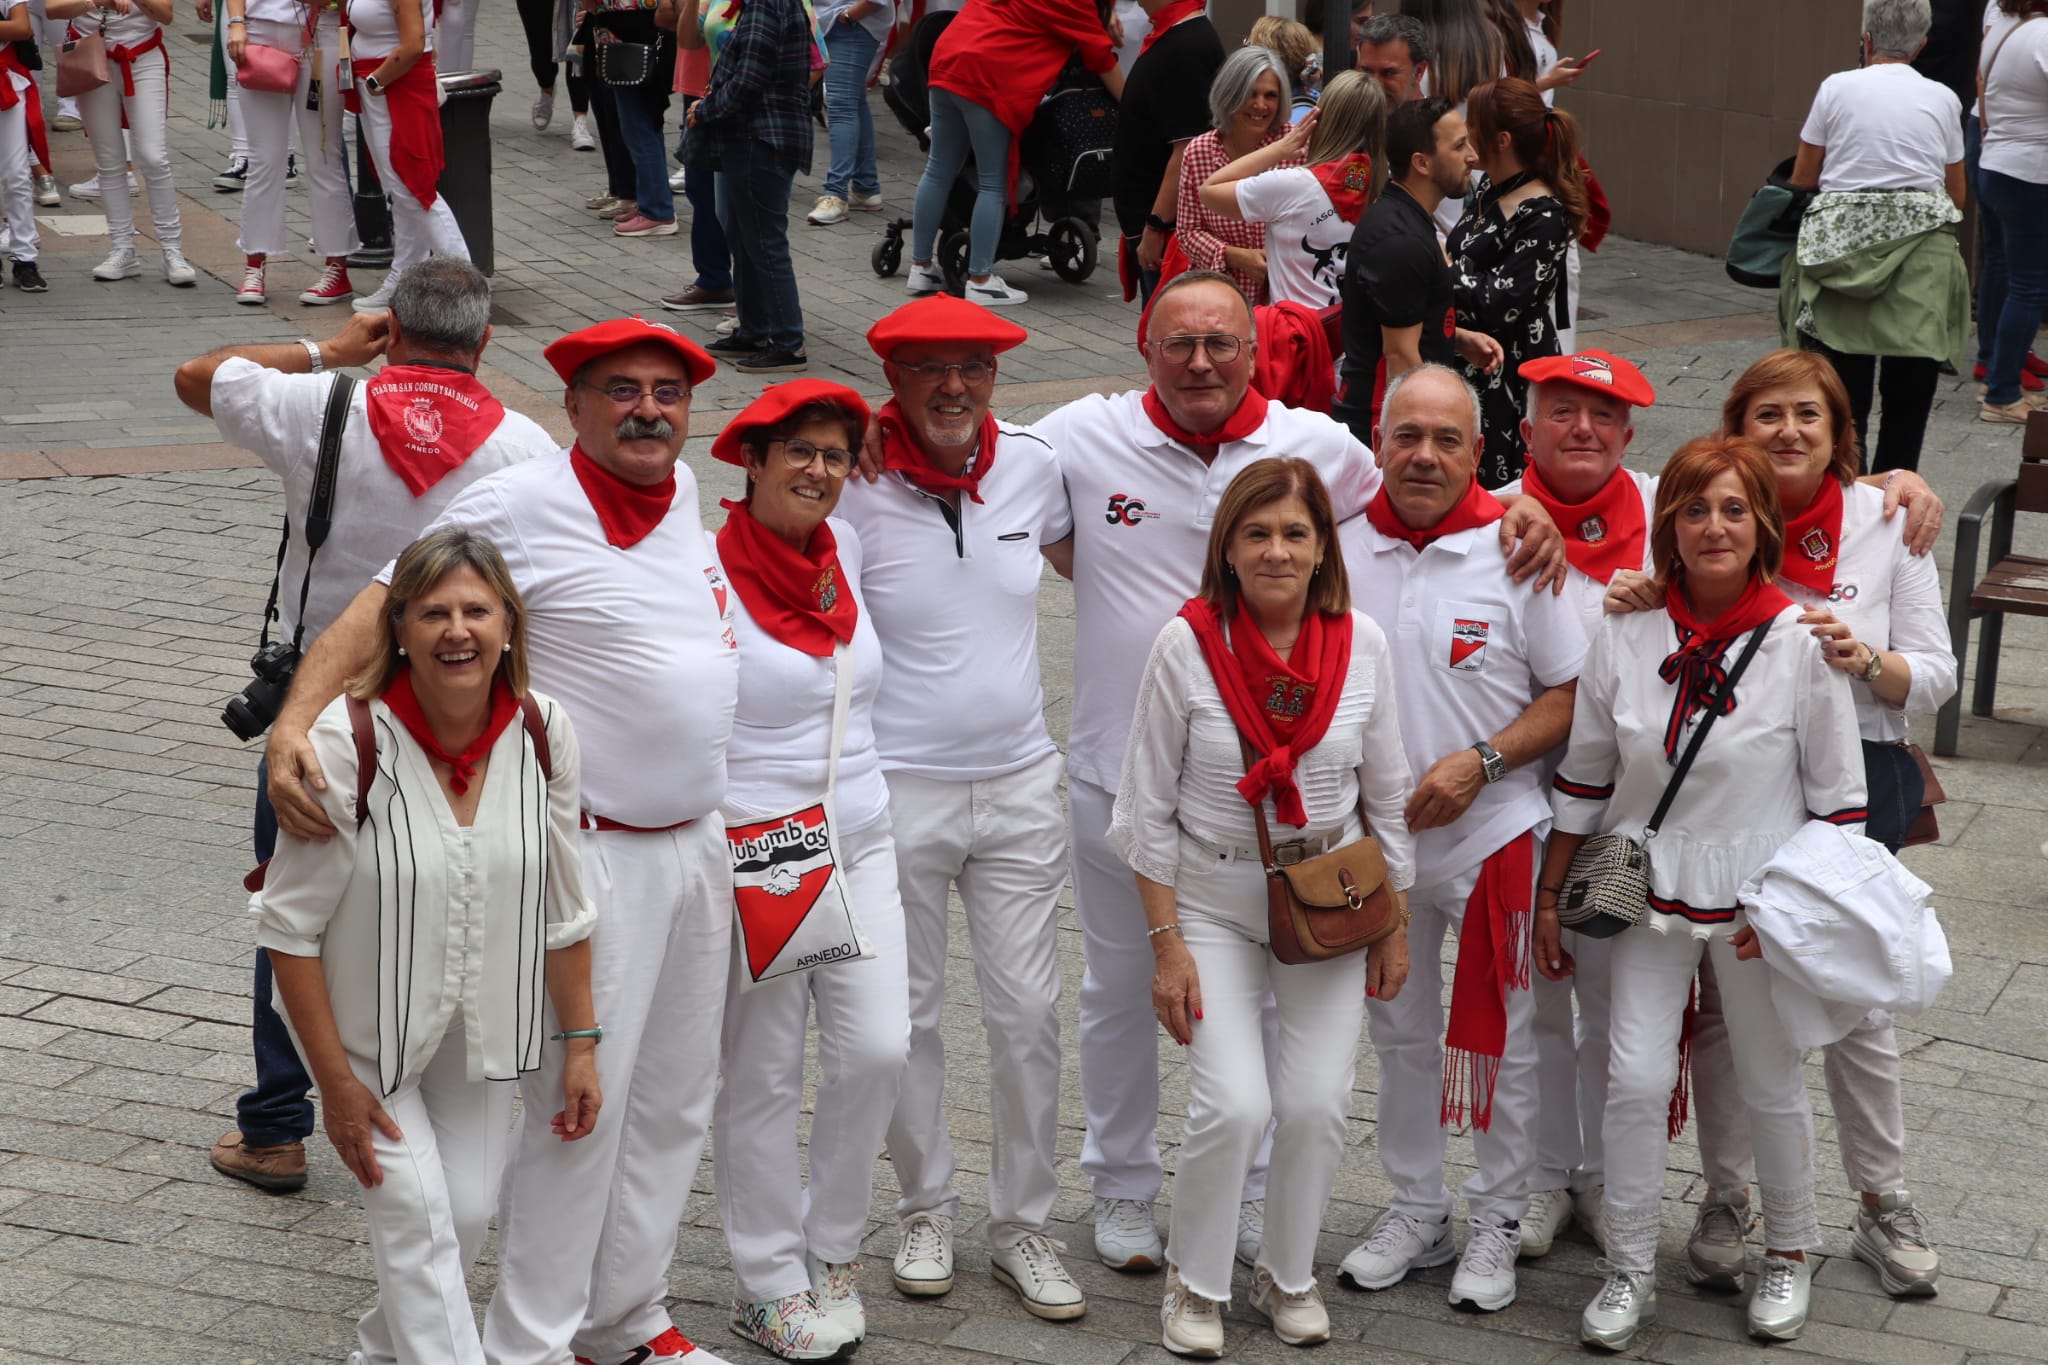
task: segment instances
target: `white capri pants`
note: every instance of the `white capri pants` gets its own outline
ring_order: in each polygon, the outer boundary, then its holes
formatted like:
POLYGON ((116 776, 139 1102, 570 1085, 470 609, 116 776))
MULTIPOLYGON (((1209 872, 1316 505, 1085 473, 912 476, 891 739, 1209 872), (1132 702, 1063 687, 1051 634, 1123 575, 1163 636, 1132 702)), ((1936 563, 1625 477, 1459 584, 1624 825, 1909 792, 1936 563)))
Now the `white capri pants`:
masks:
MULTIPOLYGON (((469 1081, 464 1021, 458 1011, 427 1067, 380 1101, 404 1136, 396 1142, 372 1126, 372 1145, 383 1179, 379 1186, 362 1190, 380 1297, 357 1325, 362 1365, 483 1365, 484 1357, 465 1280, 480 1251, 500 1187, 510 1133, 514 1088, 510 1081, 469 1081)), ((352 1071, 375 1094, 380 1084, 376 1060, 349 1057, 352 1071)), ((561 1108, 558 1088, 548 1114, 561 1108)))
MULTIPOLYGON (((1380 1069, 1377 1140, 1381 1163, 1395 1191, 1389 1207, 1425 1223, 1447 1219, 1455 1208, 1444 1178, 1447 1137, 1442 1121, 1445 1013, 1441 955, 1445 939, 1459 932, 1480 870, 1476 865, 1451 879, 1410 891, 1410 977, 1393 1001, 1367 1000, 1371 1034, 1380 1069)), ((1526 1211, 1535 1162, 1537 1083, 1533 988, 1506 992, 1506 1040, 1494 1088, 1490 1127, 1471 1132, 1478 1167, 1461 1187, 1470 1216, 1498 1224, 1518 1221, 1526 1211)), ((1542 866, 1542 840, 1535 840, 1534 865, 1542 866)), ((1507 945, 1505 951, 1521 952, 1523 945, 1507 945)))
MULTIPOLYGON (((656 833, 586 832, 581 843, 585 878, 601 912, 592 939, 591 979, 595 1016, 606 1032, 596 1052, 604 1106, 594 1133, 567 1144, 550 1132, 551 1117, 560 1109, 562 1052, 548 1048, 540 1068, 522 1082, 525 1109, 499 1209, 499 1285, 487 1312, 483 1342, 490 1365, 568 1365, 570 1351, 598 1360, 620 1360, 673 1326, 665 1305, 678 1231, 709 1122, 718 1073, 717 1038, 724 1012, 733 915, 730 864, 722 818, 715 812, 681 829, 656 833)), ((547 1032, 561 1028, 550 1006, 547 1032)))
MULTIPOLYGON (((1080 994, 1078 1048, 1086 1129, 1080 1163, 1096 1197, 1156 1202, 1163 1182, 1163 1167, 1155 1134, 1159 1100, 1159 1049, 1162 1033, 1150 1006, 1155 957, 1145 936, 1146 920, 1132 871, 1107 841, 1116 794, 1079 779, 1068 779, 1075 905, 1084 940, 1085 968, 1080 994)), ((1248 1201, 1266 1197, 1268 1145, 1262 1146, 1245 1179, 1241 1198, 1248 1201)))
POLYGON ((876 956, 778 978, 740 994, 736 957, 723 1034, 723 1081, 716 1104, 716 1188, 720 1217, 734 1261, 736 1296, 743 1303, 770 1301, 811 1289, 806 1252, 827 1264, 856 1261, 872 1200, 873 1174, 896 1103, 908 1052, 909 1021, 904 926, 890 823, 886 815, 873 825, 838 836, 847 894, 876 956), (800 1167, 798 1145, 807 1021, 816 1002, 820 1074, 810 1130, 808 1184, 800 1167))
POLYGON ((1611 939, 1589 937, 1565 929, 1562 948, 1576 963, 1572 975, 1555 983, 1532 969, 1538 1101, 1536 1162, 1530 1190, 1592 1190, 1605 1183, 1601 1128, 1607 1093, 1611 980, 1611 939))
POLYGON ((182 230, 166 140, 168 56, 159 48, 137 57, 131 65, 135 94, 125 95, 121 66, 110 63, 112 80, 78 97, 78 108, 93 152, 111 247, 116 251, 134 248, 134 216, 125 164, 131 157, 149 198, 158 246, 168 251, 182 250, 182 230), (125 112, 130 136, 124 142, 121 120, 125 112))
POLYGON ((393 240, 392 275, 432 255, 450 256, 467 261, 471 255, 445 196, 437 194, 432 209, 425 208, 394 172, 390 156, 392 128, 389 106, 383 97, 371 94, 358 79, 361 126, 379 178, 392 206, 393 240))
MULTIPOLYGON (((1184 937, 1196 964, 1203 1011, 1186 1054, 1189 1068, 1188 1111, 1176 1173, 1169 1242, 1171 1259, 1191 1292, 1216 1301, 1229 1301, 1238 1221, 1237 1194, 1270 1126, 1270 1166, 1265 1193, 1265 1232, 1259 1258, 1281 1290, 1295 1294, 1312 1287, 1318 1231, 1343 1158, 1360 1027, 1365 1015, 1366 953, 1311 964, 1281 965, 1268 948, 1265 875, 1257 861, 1224 859, 1183 836, 1174 891, 1184 937), (1262 1016, 1269 998, 1278 1006, 1278 1057, 1269 1066, 1262 1016)), ((1360 837, 1355 820, 1343 839, 1360 837)))
POLYGON ((947 781, 900 772, 887 773, 907 951, 910 1030, 908 1060, 886 1142, 902 1193, 896 1211, 957 1217, 956 1160, 945 1117, 945 1049, 940 1027, 946 996, 948 893, 957 884, 964 905, 989 1052, 987 1084, 992 1140, 988 1193, 990 1246, 1003 1250, 1046 1230, 1058 1192, 1056 1153, 1061 1067, 1057 902, 1065 881, 1066 825, 1059 792, 1064 759, 1055 752, 1018 772, 972 781, 947 781))
MULTIPOLYGON (((1843 1038, 1823 1049, 1825 1075, 1845 1171, 1853 1191, 1880 1195, 1905 1188, 1901 1061, 1896 1035, 1889 1016, 1874 1011, 1843 1038)), ((1704 1174, 1714 1191, 1746 1189, 1754 1173, 1748 1112, 1741 1107, 1729 1037, 1712 962, 1702 964, 1691 1062, 1699 1144, 1704 1174)))
POLYGON ((1720 986, 1736 1083, 1753 1135, 1768 1249, 1813 1250, 1821 1246, 1815 1199, 1812 1155, 1813 1123, 1800 1056, 1780 1025, 1769 993, 1769 969, 1761 959, 1738 963, 1726 936, 1700 941, 1681 921, 1665 932, 1646 922, 1612 938, 1612 1014, 1621 1025, 1612 1030, 1608 1100, 1603 1127, 1607 1166, 1603 1216, 1606 1254, 1619 1268, 1641 1272, 1654 1269, 1666 1175, 1668 1107, 1677 1078, 1681 1027, 1692 981, 1703 960, 1711 961, 1720 986))
MULTIPOLYGON (((246 255, 270 256, 287 253, 288 242, 285 223, 285 176, 291 127, 296 123, 316 251, 323 257, 345 256, 359 247, 345 168, 347 149, 342 136, 343 86, 337 78, 337 27, 332 11, 326 11, 316 32, 312 49, 301 63, 298 88, 294 95, 242 89, 239 95, 251 161, 241 207, 241 232, 237 247, 246 255), (318 111, 306 108, 311 83, 317 75, 321 87, 318 111)), ((297 25, 252 19, 248 21, 248 41, 299 51, 302 30, 297 25)))

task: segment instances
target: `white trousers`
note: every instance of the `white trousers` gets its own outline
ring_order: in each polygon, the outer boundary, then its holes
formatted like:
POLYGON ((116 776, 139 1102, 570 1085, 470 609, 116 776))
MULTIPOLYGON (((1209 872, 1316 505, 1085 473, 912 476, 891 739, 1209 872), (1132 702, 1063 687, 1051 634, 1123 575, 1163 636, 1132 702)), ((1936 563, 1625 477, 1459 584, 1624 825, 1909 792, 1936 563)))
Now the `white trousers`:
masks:
POLYGON ((1580 290, 1581 259, 1579 242, 1574 240, 1569 243, 1566 255, 1566 275, 1564 284, 1567 294, 1571 327, 1559 329, 1560 353, 1567 356, 1577 353, 1578 324, 1582 301, 1580 290))
MULTIPOLYGON (((300 78, 295 95, 242 89, 240 96, 250 159, 246 186, 242 196, 239 248, 245 255, 271 256, 286 253, 285 180, 290 131, 295 122, 298 128, 302 178, 307 190, 315 248, 322 257, 345 256, 359 247, 345 167, 347 148, 342 136, 343 86, 336 80, 337 34, 332 20, 323 20, 314 38, 313 48, 300 63, 300 78), (318 110, 307 109, 311 85, 317 76, 320 88, 318 110)), ((248 40, 298 52, 303 31, 293 25, 252 19, 248 23, 248 40)))
MULTIPOLYGON (((1447 1136, 1442 1121, 1445 1013, 1441 954, 1446 937, 1459 934, 1480 869, 1476 866, 1448 880, 1409 891, 1410 977, 1393 1000, 1367 999, 1370 1036, 1379 1061, 1377 1145, 1383 1167, 1395 1191, 1389 1207, 1425 1222, 1450 1217, 1455 1206, 1444 1179, 1447 1136)), ((1461 1187, 1469 1215, 1497 1223, 1518 1221, 1526 1211, 1535 1164, 1537 1084, 1533 989, 1510 989, 1506 994, 1506 1039, 1494 1089, 1490 1127, 1471 1132, 1478 1167, 1461 1187)), ((1535 864, 1542 865, 1542 840, 1535 841, 1535 864)), ((1504 945, 1504 951, 1521 952, 1521 945, 1504 945)))
POLYGON ((111 81, 79 97, 79 111, 93 151, 111 246, 116 252, 134 247, 134 216, 126 167, 130 158, 147 191, 159 247, 173 251, 182 249, 182 232, 174 181, 166 144, 168 56, 162 49, 143 54, 132 63, 135 95, 125 95, 120 66, 113 66, 111 81), (123 142, 122 113, 126 113, 130 137, 123 142))
MULTIPOLYGON (((711 1115, 732 943, 731 873, 722 819, 715 813, 678 830, 659 833, 589 832, 581 840, 585 877, 601 912, 592 940, 592 991, 596 1017, 606 1031, 596 1053, 604 1104, 595 1132, 566 1144, 549 1131, 561 1097, 561 1052, 551 1047, 523 1086, 525 1109, 499 1210, 499 1285, 488 1310, 483 1341, 491 1365, 571 1365, 571 1351, 600 1360, 620 1359, 673 1325, 664 1305, 679 1227, 711 1115)), ((561 1028, 549 1008, 548 1032, 561 1028)))
MULTIPOLYGON (((1841 1040, 1823 1049, 1825 1074, 1845 1171, 1853 1191, 1881 1194, 1905 1188, 1901 1064, 1896 1035, 1888 1016, 1874 1012, 1841 1040)), ((1703 963, 1691 1061, 1698 1138, 1704 1174, 1714 1191, 1746 1189, 1753 1175, 1749 1118, 1740 1101, 1728 1028, 1712 963, 1703 963)))
POLYGON ((434 48, 439 69, 446 72, 464 72, 473 70, 474 38, 479 0, 445 0, 435 32, 434 48))
MULTIPOLYGON (((378 1302, 359 1320, 358 1333, 363 1365, 483 1365, 484 1357, 465 1280, 481 1249, 499 1189, 508 1145, 515 1087, 508 1081, 469 1081, 463 1023, 457 1016, 425 1069, 380 1102, 404 1135, 396 1142, 372 1127, 372 1146, 384 1180, 376 1187, 362 1190, 379 1292, 378 1302)), ((350 1057, 351 1070, 375 1094, 380 1083, 376 1060, 350 1057)))
MULTIPOLYGON (((6 231, 0 234, 0 249, 12 261, 32 262, 38 259, 39 236, 36 224, 31 153, 27 137, 27 95, 23 93, 12 108, 0 111, 0 210, 6 217, 6 231)), ((12 79, 9 74, 0 71, 0 80, 12 79)))
POLYGON ((906 942, 909 989, 909 1055, 886 1145, 900 1185, 899 1218, 921 1212, 957 1216, 956 1160, 945 1117, 945 1049, 941 1025, 946 996, 949 891, 957 885, 964 906, 988 1047, 987 1099, 992 1135, 988 1193, 990 1246, 1004 1250, 1047 1227, 1058 1192, 1056 1150, 1061 1073, 1057 901, 1066 879, 1067 830, 1059 791, 1064 759, 1057 752, 1018 772, 976 781, 945 781, 898 772, 887 774, 906 942))
POLYGON ((1255 862, 1222 861, 1184 837, 1174 892, 1187 945, 1195 961, 1203 1009, 1187 1051, 1189 1074, 1188 1112, 1175 1179, 1169 1239, 1169 1256, 1192 1293, 1227 1303, 1235 1254, 1239 1191, 1263 1140, 1270 1140, 1270 1168, 1265 1187, 1265 1233, 1259 1259, 1283 1291, 1300 1292, 1312 1287, 1318 1233, 1343 1157, 1360 1026, 1365 1012, 1366 956, 1363 952, 1313 964, 1281 965, 1268 949, 1264 873, 1255 862), (1278 1039, 1275 1059, 1269 1064, 1263 1017, 1269 999, 1277 1008, 1278 1039))
POLYGON ((1619 1267, 1637 1272, 1654 1269, 1667 1167, 1668 1106, 1677 1077, 1681 1026, 1692 980, 1703 959, 1711 960, 1719 983, 1737 1084, 1754 1137, 1767 1247, 1780 1251, 1820 1248, 1812 1163, 1813 1123, 1798 1050, 1781 1028, 1770 998, 1767 967, 1760 959, 1738 963, 1725 935, 1704 943, 1676 925, 1668 935, 1646 924, 1626 930, 1612 940, 1612 1014, 1625 1025, 1612 1031, 1608 1099, 1603 1125, 1607 1170, 1603 1215, 1607 1255, 1619 1267))
POLYGON ((437 195, 432 209, 425 208, 393 171, 390 154, 392 127, 389 106, 384 98, 368 93, 358 81, 362 129, 379 178, 392 206, 393 244, 392 275, 432 255, 450 256, 467 261, 470 254, 445 195, 437 195))
POLYGON ((740 994, 735 959, 722 1043, 723 1081, 715 1107, 716 1187, 721 1222, 734 1260, 736 1298, 743 1302, 769 1301, 810 1289, 806 1253, 831 1264, 857 1260, 870 1208, 874 1170, 895 1106, 908 1052, 909 1023, 904 927, 890 821, 885 819, 839 837, 847 893, 876 956, 775 979, 740 994), (799 1160, 798 1140, 807 1020, 816 1003, 820 1075, 810 1129, 807 1184, 799 1160))
POLYGON ((1538 1103, 1536 1161, 1531 1190, 1590 1190, 1604 1184, 1604 1153, 1600 1131, 1607 1093, 1611 980, 1610 969, 1611 939, 1587 937, 1566 929, 1562 947, 1575 961, 1575 971, 1562 982, 1552 982, 1532 968, 1538 1103))
MULTIPOLYGON (((1155 1134, 1159 1100, 1159 1027, 1150 1005, 1154 960, 1133 872, 1107 842, 1116 793, 1070 777, 1068 795, 1072 835, 1072 867, 1076 913, 1083 933, 1085 968, 1079 1003, 1079 1056, 1086 1129, 1080 1163, 1096 1197, 1156 1201, 1163 1182, 1163 1167, 1155 1134)), ((1248 1201, 1265 1198, 1269 1144, 1262 1146, 1245 1180, 1242 1198, 1248 1201)), ((1266 1036, 1273 1039, 1277 1025, 1269 1022, 1266 1036)))

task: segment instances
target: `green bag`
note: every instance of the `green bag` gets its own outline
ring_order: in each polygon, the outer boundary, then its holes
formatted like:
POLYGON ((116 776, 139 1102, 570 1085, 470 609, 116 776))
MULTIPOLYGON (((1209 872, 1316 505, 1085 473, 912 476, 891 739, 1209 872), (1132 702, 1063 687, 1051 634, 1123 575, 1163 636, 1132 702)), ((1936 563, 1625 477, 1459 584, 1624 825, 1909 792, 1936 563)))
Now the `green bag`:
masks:
POLYGON ((1728 276, 1743 285, 1778 290, 1784 259, 1797 243, 1800 224, 1815 191, 1795 188, 1789 182, 1794 159, 1786 158, 1754 194, 1739 218, 1732 235, 1725 262, 1728 276))

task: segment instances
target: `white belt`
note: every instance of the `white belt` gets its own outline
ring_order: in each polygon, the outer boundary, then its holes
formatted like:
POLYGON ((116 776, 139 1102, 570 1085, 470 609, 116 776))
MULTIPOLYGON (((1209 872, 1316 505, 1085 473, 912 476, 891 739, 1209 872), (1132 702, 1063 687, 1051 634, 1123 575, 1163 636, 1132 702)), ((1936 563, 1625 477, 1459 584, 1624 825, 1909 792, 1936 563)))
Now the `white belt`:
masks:
MULTIPOLYGON (((1342 845, 1344 830, 1336 829, 1317 834, 1299 836, 1273 844, 1274 863, 1278 866, 1293 866, 1342 845)), ((1245 861, 1264 863, 1259 848, 1224 843, 1206 838, 1181 823, 1180 830, 1184 837, 1219 861, 1245 861)))

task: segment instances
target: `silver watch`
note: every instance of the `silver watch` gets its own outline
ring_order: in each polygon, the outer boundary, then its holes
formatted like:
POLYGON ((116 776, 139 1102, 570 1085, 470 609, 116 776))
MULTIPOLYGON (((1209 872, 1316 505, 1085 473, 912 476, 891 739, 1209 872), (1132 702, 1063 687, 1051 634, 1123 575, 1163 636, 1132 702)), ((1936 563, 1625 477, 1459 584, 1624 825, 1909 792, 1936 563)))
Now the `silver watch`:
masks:
POLYGON ((319 345, 310 338, 300 338, 299 342, 305 349, 309 357, 310 373, 317 374, 324 372, 325 367, 320 352, 319 345))
POLYGON ((1497 782, 1505 776, 1508 769, 1504 758, 1489 742, 1481 741, 1471 746, 1481 759, 1485 780, 1489 785, 1497 782))

